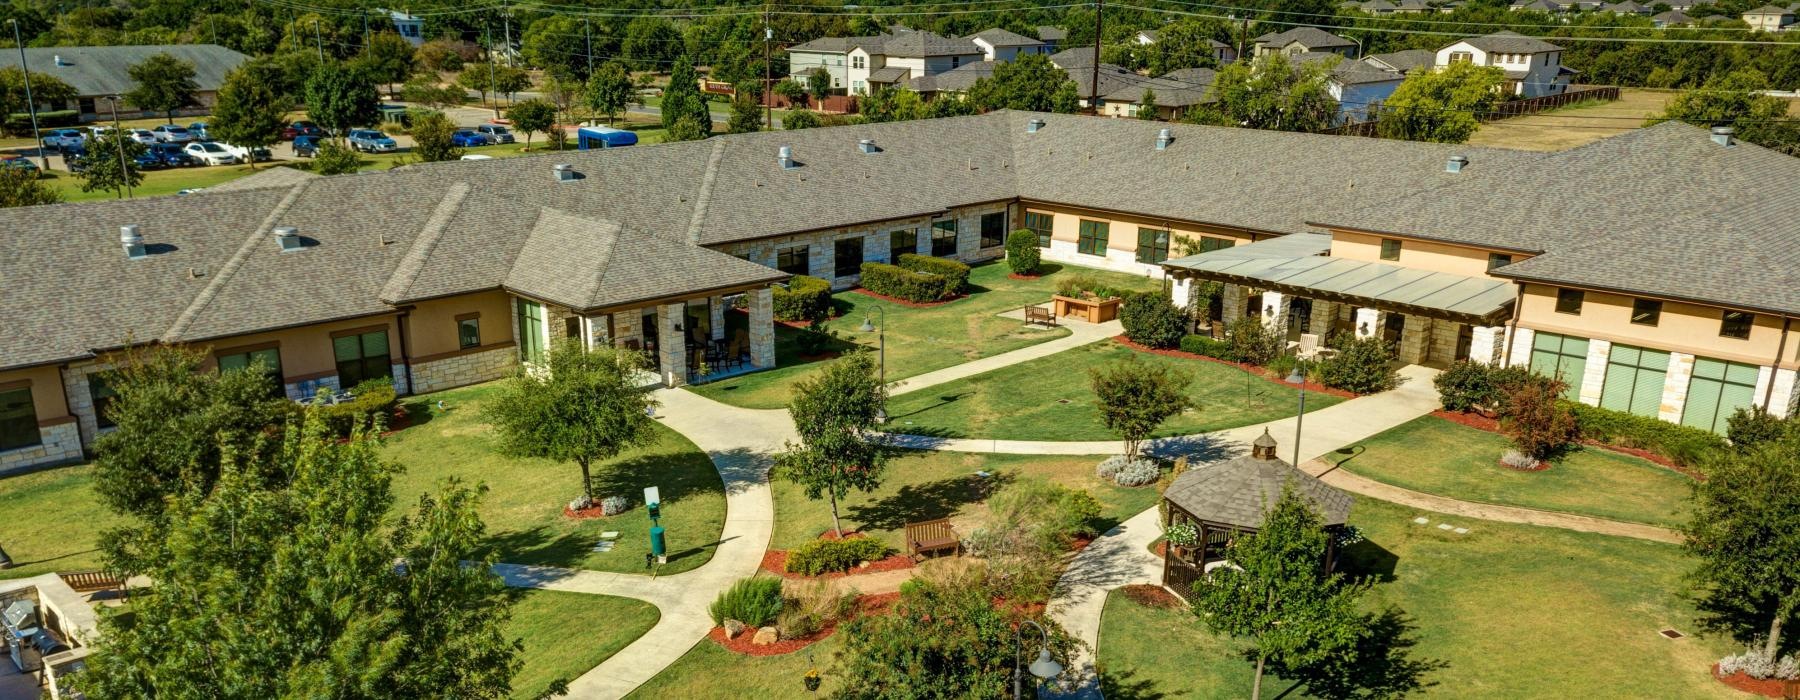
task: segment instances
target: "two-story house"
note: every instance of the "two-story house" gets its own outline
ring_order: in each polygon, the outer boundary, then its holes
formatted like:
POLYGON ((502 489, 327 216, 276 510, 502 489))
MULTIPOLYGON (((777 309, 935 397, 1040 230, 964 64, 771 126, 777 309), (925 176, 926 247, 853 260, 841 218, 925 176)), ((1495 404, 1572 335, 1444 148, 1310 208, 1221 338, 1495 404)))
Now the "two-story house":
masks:
POLYGON ((990 33, 986 47, 974 40, 948 37, 925 31, 901 30, 895 33, 874 36, 821 38, 788 48, 791 78, 800 82, 821 67, 831 74, 833 89, 841 89, 847 94, 866 94, 875 86, 896 84, 909 79, 943 73, 971 63, 991 60, 989 56, 1005 55, 1009 59, 1026 49, 1038 50, 1038 43, 1006 31, 1012 38, 990 33))
POLYGON ((1572 77, 1578 72, 1561 64, 1562 48, 1542 40, 1507 31, 1456 41, 1437 51, 1435 65, 1441 68, 1456 63, 1472 63, 1476 65, 1499 67, 1505 71, 1507 82, 1505 90, 1507 94, 1523 98, 1560 94, 1566 90, 1572 77))
POLYGON ((1306 53, 1335 53, 1351 59, 1357 58, 1358 45, 1353 41, 1313 27, 1298 27, 1282 32, 1262 35, 1253 40, 1254 59, 1276 52, 1294 56, 1306 53))
POLYGON ((853 49, 864 46, 881 46, 891 35, 851 37, 823 37, 792 46, 786 50, 789 57, 790 78, 804 84, 808 77, 817 70, 824 69, 830 76, 832 89, 845 90, 849 84, 849 54, 853 49))
POLYGON ((1754 30, 1767 32, 1790 31, 1796 24, 1796 15, 1794 9, 1773 5, 1768 5, 1745 12, 1742 16, 1742 20, 1754 30))
POLYGON ((1027 37, 1001 28, 993 28, 965 37, 983 51, 986 61, 1011 61, 1019 55, 1040 54, 1047 55, 1054 52, 1043 41, 1027 37))

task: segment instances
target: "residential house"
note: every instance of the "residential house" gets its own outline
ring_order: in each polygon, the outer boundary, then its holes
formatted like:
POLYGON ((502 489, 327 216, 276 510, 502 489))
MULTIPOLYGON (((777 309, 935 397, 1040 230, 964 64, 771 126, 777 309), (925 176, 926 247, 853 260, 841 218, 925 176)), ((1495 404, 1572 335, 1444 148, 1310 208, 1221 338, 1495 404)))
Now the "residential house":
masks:
POLYGON ((1506 93, 1517 97, 1526 98, 1563 93, 1577 72, 1561 64, 1562 48, 1542 40, 1507 31, 1456 41, 1438 50, 1435 64, 1440 68, 1456 62, 1503 68, 1507 77, 1506 93))
POLYGON ((1426 0, 1399 0, 1393 11, 1394 14, 1413 14, 1434 13, 1438 10, 1432 7, 1426 0))
POLYGON ((1352 59, 1357 58, 1358 46, 1354 41, 1311 27, 1298 27, 1282 32, 1262 35, 1253 40, 1253 58, 1259 58, 1270 53, 1278 52, 1293 56, 1305 53, 1336 53, 1352 59))
POLYGON ((1349 60, 1336 53, 1314 53, 1302 53, 1292 59, 1296 66, 1323 62, 1329 66, 1327 85, 1329 92, 1339 104, 1337 124, 1366 121, 1374 118, 1380 106, 1407 76, 1404 72, 1392 69, 1381 63, 1369 60, 1349 60))
POLYGON ((1371 15, 1392 15, 1398 10, 1398 5, 1388 0, 1368 0, 1364 2, 1357 2, 1353 1, 1345 4, 1346 9, 1358 9, 1371 15))
MULTIPOLYGON (((896 33, 868 37, 820 38, 789 48, 791 78, 802 81, 817 68, 824 68, 832 75, 832 88, 845 90, 846 94, 866 94, 875 86, 897 84, 910 78, 933 75, 952 70, 968 63, 985 61, 996 47, 991 43, 986 50, 974 40, 945 37, 926 31, 901 30, 896 33)), ((1007 46, 1007 51, 1016 54, 1020 46, 1007 46)))
POLYGON ((819 69, 825 70, 830 76, 832 90, 847 90, 849 83, 850 52, 854 49, 865 46, 881 47, 891 35, 884 35, 849 37, 823 37, 792 46, 786 49, 789 58, 790 78, 804 84, 809 76, 819 69))
POLYGON ((1692 18, 1678 10, 1670 10, 1652 16, 1653 25, 1659 28, 1686 26, 1693 24, 1694 20, 1692 18))
POLYGON ((415 47, 422 45, 423 41, 423 19, 404 11, 385 10, 377 8, 375 12, 387 15, 397 33, 415 47))
POLYGON ((1655 12, 1650 6, 1639 3, 1634 0, 1622 0, 1624 1, 1602 5, 1601 11, 1617 14, 1624 14, 1650 16, 1655 12))
MULTIPOLYGON (((128 72, 129 68, 159 54, 168 54, 193 65, 197 105, 176 111, 177 115, 195 115, 208 113, 227 74, 249 58, 243 54, 215 44, 179 44, 174 45, 76 46, 29 48, 23 50, 24 64, 33 72, 53 76, 75 89, 75 99, 60 103, 39 100, 38 108, 43 111, 72 110, 77 112, 81 121, 112 120, 115 109, 120 117, 128 119, 162 117, 163 113, 147 111, 116 98, 137 87, 128 72)), ((0 51, 0 68, 20 66, 21 54, 18 50, 0 51)))
POLYGON ((1041 40, 1033 39, 1000 28, 993 28, 965 37, 980 48, 986 61, 1011 61, 1019 55, 1046 54, 1052 53, 1041 40))
POLYGON ((1743 13, 1742 20, 1754 30, 1769 32, 1787 31, 1795 25, 1796 15, 1794 9, 1773 5, 1767 5, 1743 13))
POLYGON ((1058 51, 1061 45, 1066 40, 1067 33, 1064 29, 1052 26, 1037 26, 1035 32, 1038 39, 1043 43, 1044 51, 1052 53, 1058 51))
POLYGON ((1212 69, 1202 68, 1179 69, 1157 78, 1144 77, 1139 83, 1118 88, 1102 96, 1102 113, 1108 116, 1136 118, 1143 114, 1143 97, 1146 90, 1153 92, 1156 109, 1156 118, 1167 121, 1178 119, 1190 108, 1213 101, 1211 93, 1216 74, 1212 69))
POLYGON ((1510 6, 1513 11, 1535 11, 1556 14, 1578 9, 1552 0, 1517 0, 1510 6))
POLYGON ((1409 49, 1390 53, 1376 54, 1365 57, 1364 61, 1375 67, 1386 70, 1405 74, 1416 68, 1430 68, 1434 66, 1436 61, 1436 55, 1433 51, 1421 49, 1409 49))

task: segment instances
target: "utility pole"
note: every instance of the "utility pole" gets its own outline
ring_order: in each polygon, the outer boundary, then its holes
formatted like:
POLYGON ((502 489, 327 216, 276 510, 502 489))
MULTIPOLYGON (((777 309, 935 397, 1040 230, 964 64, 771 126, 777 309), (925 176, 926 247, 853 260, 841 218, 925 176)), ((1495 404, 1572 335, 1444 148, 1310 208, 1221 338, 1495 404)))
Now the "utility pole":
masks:
POLYGON ((322 46, 322 36, 320 32, 319 20, 315 19, 314 23, 315 29, 315 40, 320 63, 322 66, 325 62, 322 46))
POLYGON ((765 47, 764 58, 764 79, 760 93, 760 98, 763 103, 765 114, 765 128, 773 131, 772 114, 771 50, 772 28, 769 23, 769 6, 766 2, 763 16, 764 22, 765 47))
POLYGON ((1099 102, 1098 83, 1100 68, 1102 41, 1104 0, 1097 0, 1095 5, 1096 15, 1093 62, 1091 77, 1089 102, 1091 107, 1097 116, 1101 113, 1099 102))
POLYGON ((44 150, 42 137, 40 133, 35 110, 35 103, 32 97, 32 87, 25 49, 21 37, 18 22, 13 17, 6 20, 12 25, 16 45, 19 51, 21 68, 24 78, 25 94, 36 148, 44 171, 49 171, 49 165, 47 155, 44 150))
POLYGON ((504 47, 508 62, 509 67, 513 66, 511 54, 510 23, 510 8, 503 8, 504 35, 505 41, 504 47))
POLYGON ((122 129, 122 125, 118 111, 118 105, 122 96, 114 94, 108 97, 114 121, 114 129, 112 135, 118 147, 120 173, 119 174, 121 182, 124 186, 123 197, 128 198, 132 197, 131 187, 124 146, 123 146, 126 136, 122 129))
POLYGON ((361 13, 362 21, 365 37, 363 47, 365 51, 367 50, 371 41, 371 37, 367 10, 361 13))
POLYGON ((591 33, 590 21, 584 17, 584 33, 586 50, 588 75, 591 77, 594 71, 593 62, 594 56, 592 52, 591 33))
POLYGON ((484 40, 487 45, 489 53, 489 82, 484 93, 493 94, 490 106, 494 113, 494 117, 498 119, 500 115, 497 104, 497 95, 495 79, 495 57, 492 50, 491 37, 491 30, 484 28, 484 40))

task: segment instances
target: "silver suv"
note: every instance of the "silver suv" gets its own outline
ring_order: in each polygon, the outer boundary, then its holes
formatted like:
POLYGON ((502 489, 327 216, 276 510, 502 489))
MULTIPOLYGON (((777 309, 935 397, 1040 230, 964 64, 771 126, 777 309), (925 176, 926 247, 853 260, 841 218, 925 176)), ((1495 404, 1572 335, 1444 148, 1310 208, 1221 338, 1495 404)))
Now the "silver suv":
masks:
POLYGON ((474 127, 476 131, 488 137, 490 143, 501 144, 509 144, 515 142, 515 137, 506 126, 497 124, 484 124, 474 127))

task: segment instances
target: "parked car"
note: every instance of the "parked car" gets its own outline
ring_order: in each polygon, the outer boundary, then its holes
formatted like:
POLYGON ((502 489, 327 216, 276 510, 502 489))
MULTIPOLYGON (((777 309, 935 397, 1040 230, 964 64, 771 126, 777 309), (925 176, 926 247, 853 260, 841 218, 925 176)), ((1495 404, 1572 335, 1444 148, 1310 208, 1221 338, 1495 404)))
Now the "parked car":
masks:
POLYGON ((98 125, 87 127, 91 138, 101 138, 111 133, 114 129, 112 126, 98 125))
POLYGON ((84 160, 86 155, 86 151, 85 147, 64 148, 60 154, 63 164, 63 168, 72 173, 80 173, 85 171, 86 167, 84 160))
POLYGON ((131 129, 127 131, 132 140, 145 145, 153 145, 159 142, 158 138, 152 131, 145 129, 131 129))
POLYGON ((155 127, 151 130, 159 141, 165 143, 186 143, 196 139, 187 128, 177 125, 170 125, 166 124, 155 127))
POLYGON ((515 137, 506 126, 497 124, 485 124, 475 127, 475 130, 488 138, 490 143, 501 144, 509 144, 515 142, 515 137))
POLYGON ((208 140, 207 130, 208 126, 205 122, 196 122, 189 125, 187 128, 193 138, 200 141, 208 140))
POLYGON ((347 140, 349 145, 352 150, 363 152, 392 152, 398 150, 398 143, 392 138, 378 130, 368 129, 354 129, 349 132, 347 140))
POLYGON ((233 164, 237 162, 237 156, 217 142, 204 141, 189 143, 183 148, 184 152, 193 158, 200 164, 209 166, 233 164))
POLYGON ((145 149, 133 157, 136 167, 140 170, 158 170, 169 166, 150 149, 145 149))
POLYGON ((284 127, 282 134, 282 138, 288 140, 304 135, 308 136, 321 137, 326 135, 323 129, 311 122, 305 121, 295 121, 284 127))
POLYGON ((28 158, 20 156, 13 156, 11 157, 0 158, 0 167, 25 170, 35 173, 39 173, 39 166, 28 158))
POLYGON ((148 152, 154 155, 164 167, 183 167, 195 165, 197 161, 184 151, 182 144, 170 143, 164 143, 149 147, 148 152))
POLYGON ((257 147, 253 149, 237 146, 224 142, 216 142, 221 146, 225 148, 236 158, 238 163, 247 163, 252 161, 261 162, 271 160, 272 154, 268 148, 262 147, 257 147))
POLYGON ((292 143, 293 153, 295 157, 316 157, 318 152, 319 144, 319 138, 312 136, 306 136, 302 135, 295 138, 292 143))
POLYGON ((454 131, 451 138, 452 145, 456 147, 471 147, 484 146, 491 143, 488 137, 472 128, 465 128, 454 131))
POLYGON ((56 129, 46 132, 43 138, 44 147, 52 150, 61 151, 72 149, 80 149, 85 145, 86 133, 79 129, 56 129))

